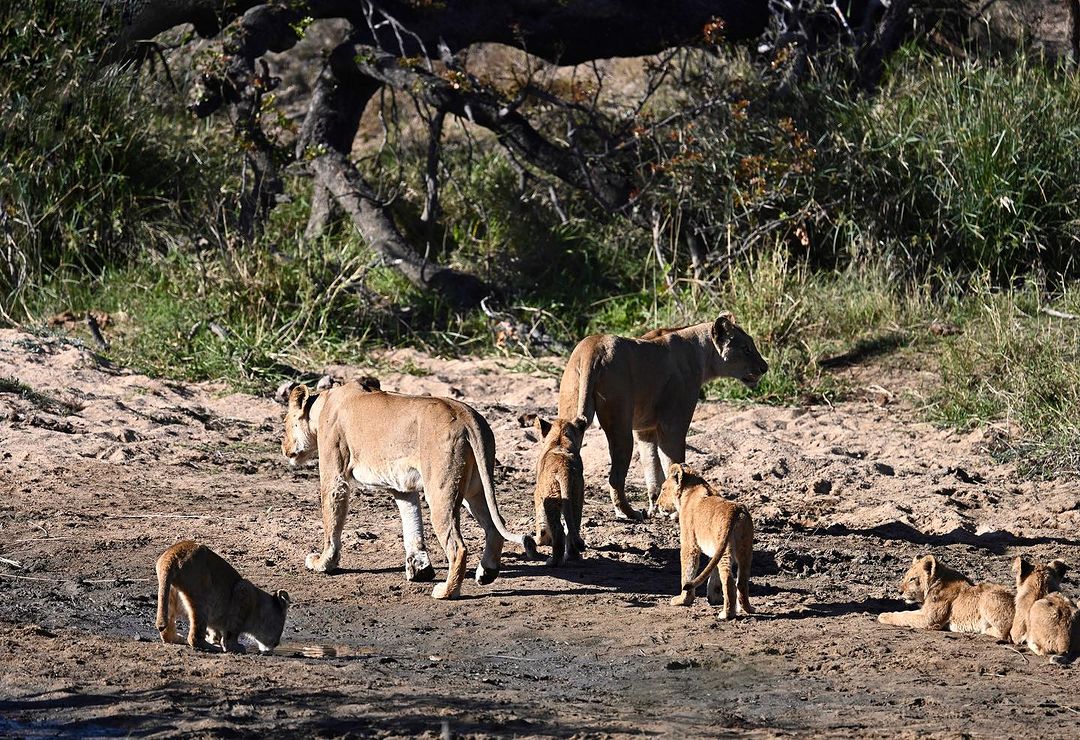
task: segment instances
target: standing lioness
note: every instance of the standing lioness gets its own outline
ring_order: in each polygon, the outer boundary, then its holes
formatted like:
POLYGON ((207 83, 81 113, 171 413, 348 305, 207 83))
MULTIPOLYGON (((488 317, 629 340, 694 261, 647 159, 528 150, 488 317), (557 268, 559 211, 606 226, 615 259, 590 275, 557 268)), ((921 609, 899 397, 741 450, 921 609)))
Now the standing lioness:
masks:
POLYGON ((493 484, 495 444, 491 429, 480 414, 467 405, 450 399, 389 393, 350 383, 314 395, 303 385, 289 392, 282 451, 292 464, 300 464, 318 455, 324 534, 323 552, 307 556, 306 567, 319 573, 336 569, 340 556, 341 535, 347 513, 351 480, 365 486, 393 490, 402 516, 407 576, 417 580, 433 577, 425 550, 418 492, 423 491, 431 513, 433 528, 446 553, 449 566, 446 582, 433 588, 433 598, 452 598, 458 595, 465 571, 466 552, 458 521, 462 502, 485 531, 485 549, 476 573, 477 583, 489 584, 498 576, 504 538, 522 546, 531 557, 538 557, 531 536, 510 534, 498 511, 493 484))
POLYGON ((634 519, 642 518, 626 500, 625 483, 635 439, 644 469, 650 514, 666 469, 673 462, 684 462, 686 436, 703 384, 718 377, 735 377, 753 388, 769 368, 750 337, 737 326, 732 315, 724 312, 714 321, 672 330, 653 330, 645 340, 606 335, 592 335, 577 343, 561 378, 558 417, 570 420, 584 415, 590 422, 595 414, 607 437, 611 462, 609 477, 610 494, 618 516, 634 519))

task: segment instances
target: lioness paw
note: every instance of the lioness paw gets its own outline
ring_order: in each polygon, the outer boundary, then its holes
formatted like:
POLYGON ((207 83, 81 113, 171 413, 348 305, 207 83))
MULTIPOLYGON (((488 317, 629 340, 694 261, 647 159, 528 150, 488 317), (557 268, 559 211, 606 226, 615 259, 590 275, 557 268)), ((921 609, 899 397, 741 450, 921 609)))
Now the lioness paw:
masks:
POLYGON ((445 583, 439 583, 432 589, 432 598, 440 600, 455 598, 458 594, 455 592, 451 592, 450 587, 445 583))
POLYGON ((690 604, 692 600, 689 594, 685 592, 674 597, 670 599, 670 604, 674 606, 686 606, 690 604))
POLYGON ((310 570, 315 572, 326 573, 336 568, 337 563, 316 553, 311 553, 305 559, 305 566, 310 570))

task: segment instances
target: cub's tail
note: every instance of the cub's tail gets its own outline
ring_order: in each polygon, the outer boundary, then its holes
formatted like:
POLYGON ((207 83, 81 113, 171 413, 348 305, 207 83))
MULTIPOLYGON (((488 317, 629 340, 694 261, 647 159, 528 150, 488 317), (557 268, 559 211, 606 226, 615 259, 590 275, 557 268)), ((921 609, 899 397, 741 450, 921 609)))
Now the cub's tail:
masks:
POLYGON ((176 615, 170 615, 171 590, 175 572, 173 560, 170 556, 172 552, 167 552, 158 559, 155 567, 159 584, 156 626, 163 639, 175 632, 175 623, 176 615))
POLYGON ((727 551, 732 529, 741 517, 745 516, 745 510, 739 508, 727 523, 717 547, 716 551, 707 563, 704 569, 694 578, 683 585, 683 591, 693 591, 705 582, 727 551))

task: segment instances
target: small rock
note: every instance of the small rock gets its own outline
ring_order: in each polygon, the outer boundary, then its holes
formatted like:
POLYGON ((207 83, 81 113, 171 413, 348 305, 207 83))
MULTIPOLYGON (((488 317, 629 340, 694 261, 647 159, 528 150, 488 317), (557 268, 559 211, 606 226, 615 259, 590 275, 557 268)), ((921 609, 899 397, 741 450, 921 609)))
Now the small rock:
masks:
POLYGON ((700 666, 699 662, 693 659, 676 659, 668 662, 664 667, 668 670, 680 670, 692 668, 700 666))
POLYGON ((875 462, 873 465, 873 469, 881 475, 892 476, 896 473, 893 467, 885 463, 879 462, 875 462))
POLYGON ((830 493, 832 489, 832 482, 826 478, 813 483, 813 493, 820 495, 825 495, 830 493))

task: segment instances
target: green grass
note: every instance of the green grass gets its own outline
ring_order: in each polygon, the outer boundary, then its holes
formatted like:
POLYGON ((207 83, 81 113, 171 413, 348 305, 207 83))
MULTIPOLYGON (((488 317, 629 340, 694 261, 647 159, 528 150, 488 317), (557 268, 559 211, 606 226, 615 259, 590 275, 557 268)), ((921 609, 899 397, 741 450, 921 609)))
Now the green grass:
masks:
POLYGON ((70 401, 55 398, 34 389, 28 385, 14 378, 0 376, 0 393, 12 394, 24 399, 40 409, 49 413, 64 416, 76 413, 83 408, 79 405, 70 401))
MULTIPOLYGON (((741 96, 756 103, 727 105, 643 137, 636 167, 648 185, 635 212, 610 215, 565 187, 531 179, 522 187, 516 170, 491 142, 445 141, 445 166, 455 172, 443 191, 439 259, 497 284, 505 294, 497 309, 524 318, 543 315, 546 331, 568 347, 589 332, 637 335, 652 327, 708 321, 729 310, 755 339, 772 367, 756 390, 722 380, 708 388, 709 397, 775 403, 843 400, 852 391, 831 367, 844 362, 921 362, 938 370, 941 381, 917 398, 933 421, 958 428, 994 424, 1009 431, 997 452, 1034 476, 1080 469, 1080 434, 1073 416, 1080 405, 1080 322, 1049 317, 1043 307, 1080 314, 1077 204, 1080 200, 1080 86, 1075 75, 1017 59, 958 63, 907 51, 899 57, 879 97, 854 97, 826 76, 795 98, 774 100, 769 76, 754 72, 746 57, 692 59, 696 82, 660 95, 644 126, 665 116, 664 104, 741 96), (683 230, 692 223, 712 259, 707 268, 691 277, 683 230), (960 332, 943 338, 927 331, 932 322, 954 323, 960 332), (660 256, 653 249, 652 214, 660 219, 660 256)), ((408 345, 434 354, 508 354, 518 370, 556 372, 560 362, 493 345, 490 322, 480 310, 456 312, 382 264, 346 223, 312 243, 302 240, 309 195, 306 182, 289 182, 290 204, 277 207, 264 233, 248 244, 234 235, 240 153, 220 120, 194 124, 158 80, 90 75, 95 37, 78 31, 94 3, 76 4, 72 16, 49 21, 41 0, 0 20, 0 42, 17 62, 0 85, 0 191, 9 259, 0 260, 0 317, 34 327, 61 309, 112 313, 110 359, 154 375, 187 380, 224 379, 239 387, 264 389, 286 376, 334 362, 370 365, 373 348, 408 345)), ((361 166, 406 174, 393 208, 402 231, 415 234, 423 185, 424 143, 401 140, 382 158, 367 158, 361 166)), ((28 392, 0 384, 0 392, 28 392)))

